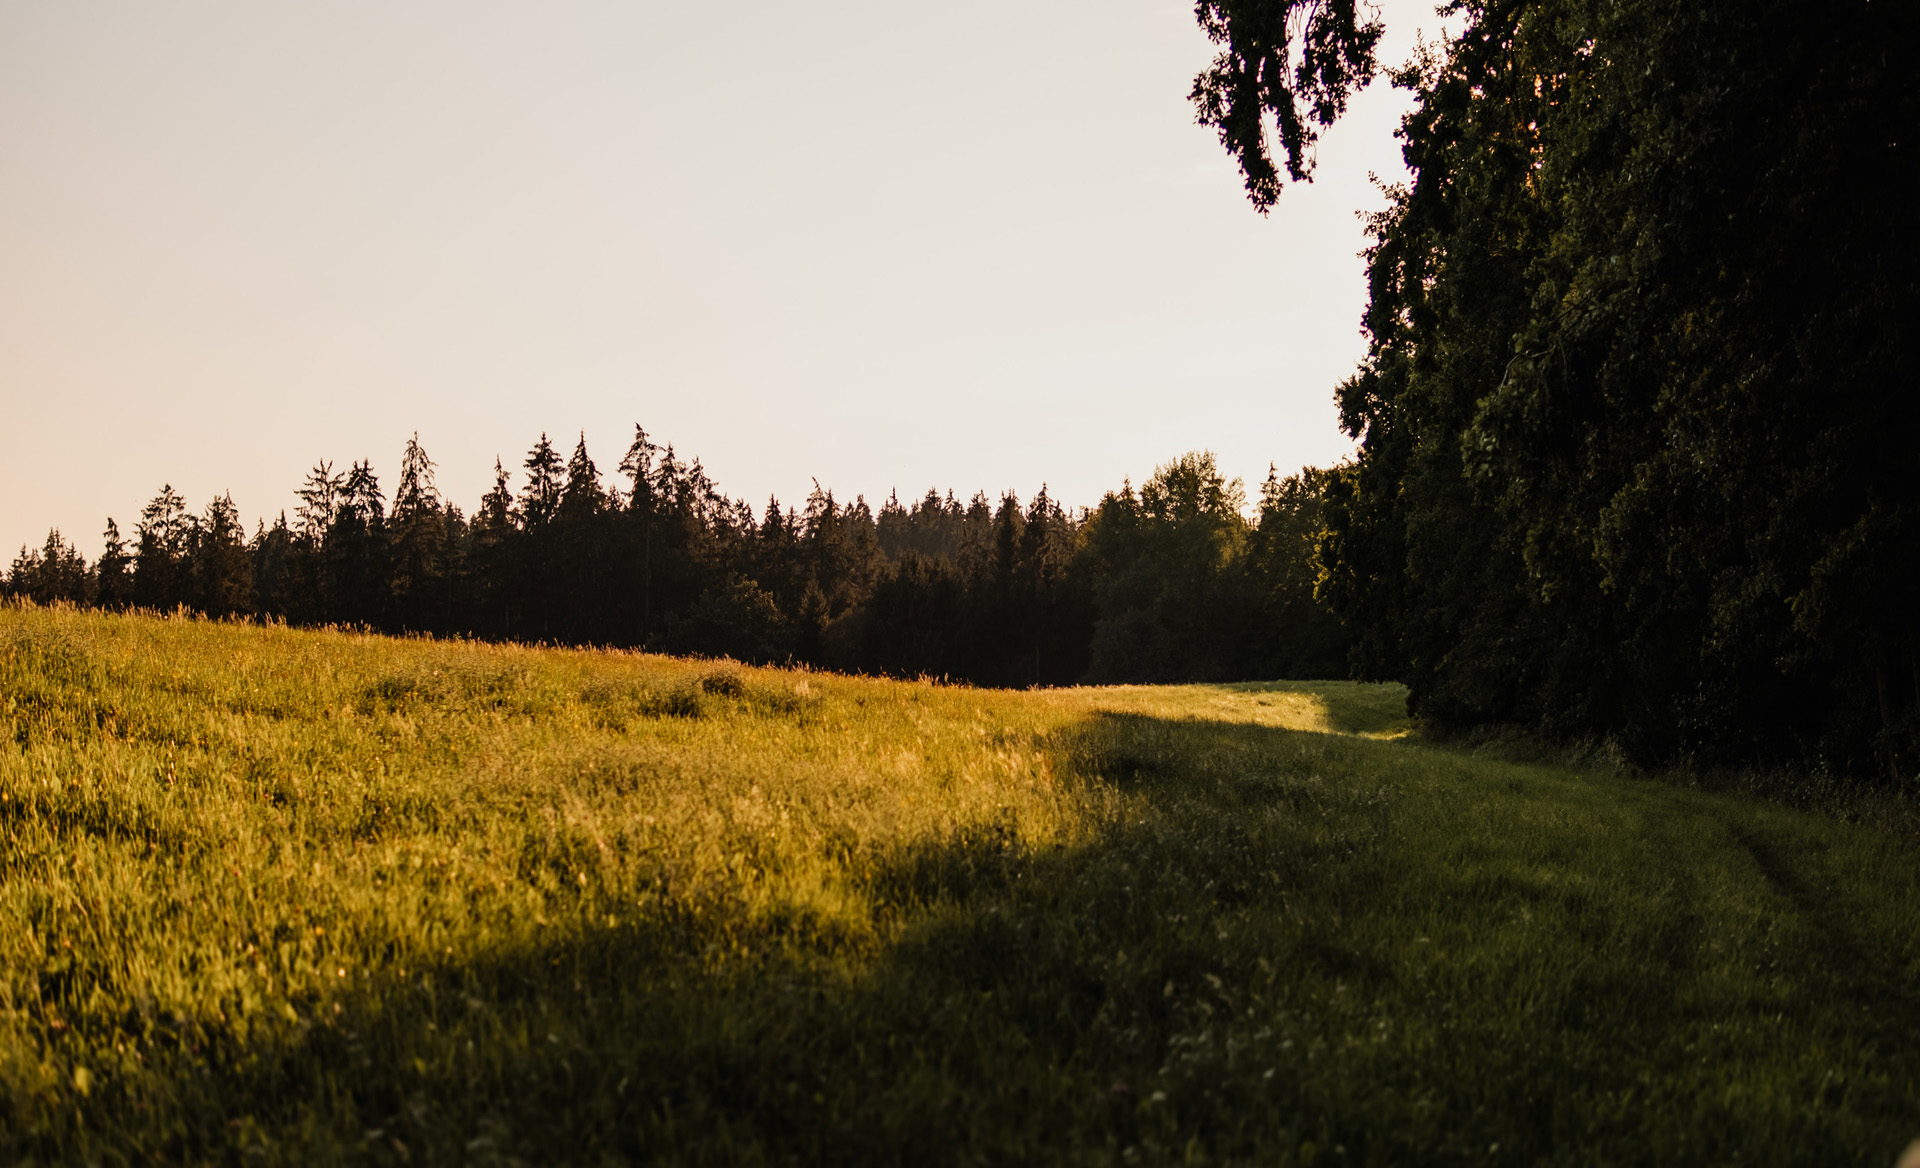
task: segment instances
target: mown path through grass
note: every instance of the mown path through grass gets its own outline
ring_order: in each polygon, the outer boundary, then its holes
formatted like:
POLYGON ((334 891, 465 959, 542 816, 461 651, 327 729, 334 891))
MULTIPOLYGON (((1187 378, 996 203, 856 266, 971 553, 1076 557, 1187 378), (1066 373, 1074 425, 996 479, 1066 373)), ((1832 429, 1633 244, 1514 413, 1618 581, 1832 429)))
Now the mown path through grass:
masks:
POLYGON ((1575 768, 1504 762, 1409 739, 1393 690, 1347 684, 989 692, 677 661, 15 609, 0 611, 0 699, 12 733, 0 759, 0 1156, 11 1161, 753 1163, 763 1162, 1888 1163, 1920 1129, 1920 875, 1906 839, 1768 805, 1575 768))

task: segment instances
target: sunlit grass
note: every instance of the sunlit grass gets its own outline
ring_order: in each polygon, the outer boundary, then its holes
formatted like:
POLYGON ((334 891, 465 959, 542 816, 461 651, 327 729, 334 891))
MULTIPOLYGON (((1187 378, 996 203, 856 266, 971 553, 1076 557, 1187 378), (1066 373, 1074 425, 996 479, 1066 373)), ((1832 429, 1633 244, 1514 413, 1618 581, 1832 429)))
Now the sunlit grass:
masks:
POLYGON ((1414 729, 1405 707, 1406 691, 1401 685, 1332 681, 1271 681, 1167 686, 1115 686, 1053 691, 1079 709, 1142 714, 1160 718, 1212 720, 1293 730, 1390 740, 1408 737, 1414 729))
POLYGON ((0 609, 0 697, 11 744, 0 751, 0 1157, 40 1161, 723 1162, 970 1161, 1357 1163, 1888 1163, 1920 1125, 1920 869, 1907 839, 1766 805, 1584 770, 1498 761, 1411 740, 1395 688, 1322 683, 993 692, 664 659, 36 610, 0 609))

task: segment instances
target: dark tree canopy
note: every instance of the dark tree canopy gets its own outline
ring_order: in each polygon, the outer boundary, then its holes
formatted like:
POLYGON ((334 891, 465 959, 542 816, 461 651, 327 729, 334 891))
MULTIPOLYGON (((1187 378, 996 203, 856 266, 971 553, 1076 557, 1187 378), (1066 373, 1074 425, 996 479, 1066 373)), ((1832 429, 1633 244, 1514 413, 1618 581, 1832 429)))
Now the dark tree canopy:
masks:
POLYGON ((1371 12, 1354 0, 1198 0, 1195 11, 1202 28, 1220 49, 1210 68, 1196 79, 1191 95, 1201 123, 1216 128, 1223 145, 1240 164, 1250 198, 1264 212, 1275 204, 1284 183, 1280 167, 1294 180, 1307 180, 1313 169, 1312 151, 1321 130, 1333 124, 1344 111, 1351 93, 1371 81, 1376 69, 1375 50, 1383 29, 1371 12), (1279 140, 1278 152, 1272 146, 1268 123, 1279 140))
MULTIPOLYGON (((1917 179, 1916 91, 1903 53, 1915 30, 1915 5, 1847 0, 1814 11, 1767 0, 1672 5, 1643 0, 1454 3, 1462 31, 1394 73, 1417 101, 1401 132, 1412 178, 1371 225, 1367 360, 1337 394, 1344 426, 1362 448, 1328 485, 1327 595, 1354 632, 1363 673, 1407 680, 1419 711, 1446 722, 1518 721, 1573 736, 1610 735, 1646 759, 1736 763, 1796 761, 1910 777, 1920 762, 1920 629, 1912 615, 1920 526, 1920 449, 1912 339, 1919 265, 1910 218, 1917 179)), ((1229 9, 1201 5, 1202 24, 1236 48, 1207 77, 1241 77, 1261 64, 1257 49, 1283 19, 1305 20, 1311 4, 1229 9)), ((1265 206, 1274 189, 1257 166, 1248 169, 1249 192, 1265 206)), ((1245 130, 1228 147, 1246 158, 1245 130)))
POLYGON ((862 496, 846 504, 819 483, 797 511, 770 499, 762 514, 724 494, 700 466, 636 429, 613 486, 604 483, 582 437, 564 464, 544 434, 527 457, 520 491, 498 458, 493 483, 468 520, 435 489, 435 466, 415 435, 406 442, 390 509, 370 461, 317 463, 297 491, 298 511, 247 538, 226 495, 195 517, 169 487, 142 512, 139 552, 130 558, 110 521, 107 553, 91 568, 54 531, 42 551, 20 551, 5 590, 43 602, 186 605, 213 616, 271 616, 299 624, 345 623, 387 630, 619 646, 1014 686, 1112 679, 1160 681, 1342 673, 1346 641, 1313 594, 1323 471, 1270 483, 1257 523, 1243 517, 1240 484, 1225 482, 1208 454, 1187 455, 1160 469, 1137 498, 1128 489, 1091 511, 1068 512, 1044 488, 1029 501, 930 490, 910 509, 891 496, 876 513, 862 496), (1188 563, 1191 550, 1205 549, 1205 564, 1188 563))

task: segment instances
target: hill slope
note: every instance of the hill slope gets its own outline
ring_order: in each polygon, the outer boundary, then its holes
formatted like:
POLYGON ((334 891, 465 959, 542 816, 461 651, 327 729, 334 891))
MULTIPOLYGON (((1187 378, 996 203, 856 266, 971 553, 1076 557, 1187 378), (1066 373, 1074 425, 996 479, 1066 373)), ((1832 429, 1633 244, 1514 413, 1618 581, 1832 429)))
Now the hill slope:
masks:
POLYGON ((1772 806, 1586 771, 1499 762, 1406 739, 1394 688, 1331 684, 988 692, 606 653, 555 651, 16 608, 0 611, 0 1041, 0 1155, 8 1159, 439 1162, 1256 1161, 1264 1163, 1889 1163, 1920 1122, 1920 864, 1900 839, 1772 806))

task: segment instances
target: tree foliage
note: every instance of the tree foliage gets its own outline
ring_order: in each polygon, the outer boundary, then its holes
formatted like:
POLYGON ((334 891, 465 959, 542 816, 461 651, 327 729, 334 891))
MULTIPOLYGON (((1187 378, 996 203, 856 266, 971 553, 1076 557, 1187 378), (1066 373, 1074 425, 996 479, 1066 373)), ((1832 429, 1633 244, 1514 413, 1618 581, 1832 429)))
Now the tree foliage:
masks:
POLYGON ((1383 29, 1379 21, 1366 17, 1353 0, 1198 0, 1195 13, 1204 31, 1220 49, 1209 69, 1197 78, 1191 95, 1201 123, 1217 129, 1222 145, 1239 161, 1250 197, 1263 212, 1275 205, 1283 185, 1281 166, 1294 181, 1309 178, 1313 168, 1312 150, 1320 130, 1329 126, 1344 112, 1351 91, 1368 83, 1376 69, 1375 51, 1383 29), (1268 128, 1270 118, 1280 143, 1275 152, 1268 128))
POLYGON ((1777 2, 1668 5, 1642 0, 1490 0, 1450 6, 1463 25, 1450 44, 1428 47, 1394 75, 1417 100, 1401 131, 1411 179, 1371 223, 1367 360, 1337 393, 1343 423, 1361 453, 1328 484, 1327 596, 1355 633, 1363 672, 1406 679, 1420 712, 1448 722, 1523 721, 1563 735, 1610 735, 1647 760, 1743 763, 1810 759, 1844 769, 1912 774, 1920 715, 1920 656, 1911 599, 1920 503, 1911 333, 1917 270, 1910 204, 1917 179, 1915 93, 1902 53, 1916 22, 1913 5, 1847 0, 1814 12, 1777 2))
POLYGON ((111 521, 102 563, 90 570, 55 532, 42 552, 22 551, 7 579, 8 590, 44 601, 190 607, 213 616, 267 615, 298 624, 342 623, 379 629, 532 641, 633 646, 762 662, 800 661, 837 669, 1017 686, 1111 679, 1162 681, 1343 673, 1346 639, 1314 597, 1320 472, 1270 483, 1258 522, 1248 523, 1240 484, 1223 480, 1210 454, 1189 454, 1166 465, 1140 491, 1110 495, 1093 511, 1068 512, 1044 487, 1032 499, 930 492, 908 509, 893 495, 876 512, 861 495, 848 504, 817 483, 799 510, 770 499, 761 513, 723 493, 700 465, 636 429, 614 486, 606 485, 582 438, 564 464, 544 434, 524 461, 525 481, 517 493, 502 459, 470 522, 436 490, 433 463, 415 435, 406 442, 390 509, 370 461, 317 463, 296 492, 300 507, 246 539, 230 498, 221 495, 197 518, 169 486, 142 513, 139 550, 130 560, 111 521))

